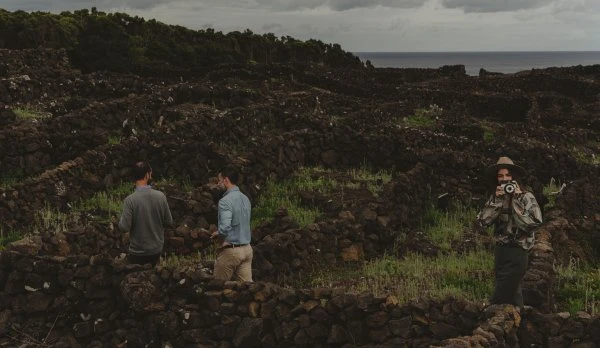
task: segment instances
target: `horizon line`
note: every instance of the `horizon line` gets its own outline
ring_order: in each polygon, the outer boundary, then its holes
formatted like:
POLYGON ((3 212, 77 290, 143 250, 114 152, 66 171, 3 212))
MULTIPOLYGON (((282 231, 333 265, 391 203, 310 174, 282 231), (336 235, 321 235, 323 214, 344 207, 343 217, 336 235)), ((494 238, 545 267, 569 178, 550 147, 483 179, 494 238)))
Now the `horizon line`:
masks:
POLYGON ((600 50, 546 50, 541 50, 521 51, 509 50, 502 50, 498 51, 348 51, 354 53, 600 53, 600 50))

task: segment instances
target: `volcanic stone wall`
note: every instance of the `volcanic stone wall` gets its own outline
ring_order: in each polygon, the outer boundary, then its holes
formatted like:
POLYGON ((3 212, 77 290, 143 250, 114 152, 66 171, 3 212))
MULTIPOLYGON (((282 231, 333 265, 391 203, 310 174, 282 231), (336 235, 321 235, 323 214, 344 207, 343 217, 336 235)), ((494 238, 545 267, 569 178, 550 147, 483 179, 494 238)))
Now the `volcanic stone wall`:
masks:
POLYGON ((16 327, 41 341, 48 333, 47 340, 60 340, 59 346, 67 346, 72 343, 116 346, 126 340, 134 346, 169 344, 176 346, 232 342, 237 347, 262 346, 291 346, 324 345, 339 346, 349 343, 363 345, 372 342, 403 345, 410 343, 423 346, 470 332, 476 327, 481 308, 459 300, 440 302, 423 301, 400 306, 394 297, 380 298, 370 295, 350 295, 341 290, 322 289, 296 290, 284 289, 268 283, 245 283, 208 281, 202 271, 182 272, 165 268, 153 269, 125 265, 104 257, 31 257, 12 252, 1 252, 0 257, 0 280, 1 288, 0 334, 14 333, 16 327), (43 324, 56 320, 51 331, 43 324))
POLYGON ((428 346, 513 346, 519 342, 540 345, 567 344, 575 342, 591 344, 599 339, 600 318, 581 313, 572 317, 567 314, 543 314, 533 309, 526 310, 524 318, 513 306, 492 305, 483 312, 480 306, 457 299, 442 301, 422 300, 401 305, 393 296, 378 297, 371 294, 357 295, 347 293, 342 290, 325 288, 292 290, 261 282, 254 283, 222 282, 210 280, 204 271, 190 267, 148 269, 141 266, 123 264, 122 260, 102 256, 34 257, 4 250, 0 255, 0 335, 14 336, 24 332, 39 343, 51 343, 58 347, 68 347, 76 345, 117 346, 127 341, 131 346, 184 346, 192 344, 214 345, 223 344, 236 347, 325 346, 341 346, 382 344, 386 345, 423 347, 428 346))

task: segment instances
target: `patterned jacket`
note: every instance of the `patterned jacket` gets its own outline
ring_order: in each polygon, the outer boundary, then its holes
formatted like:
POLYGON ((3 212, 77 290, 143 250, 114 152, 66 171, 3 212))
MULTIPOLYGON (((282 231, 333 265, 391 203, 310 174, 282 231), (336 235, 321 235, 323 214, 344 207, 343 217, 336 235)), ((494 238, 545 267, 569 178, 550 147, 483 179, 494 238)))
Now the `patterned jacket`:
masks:
POLYGON ((477 220, 484 226, 488 226, 494 224, 494 231, 496 238, 497 245, 504 245, 515 244, 526 250, 533 248, 535 237, 535 228, 542 223, 542 216, 541 211, 533 194, 528 192, 518 194, 497 197, 493 195, 489 198, 481 212, 478 215, 477 220))

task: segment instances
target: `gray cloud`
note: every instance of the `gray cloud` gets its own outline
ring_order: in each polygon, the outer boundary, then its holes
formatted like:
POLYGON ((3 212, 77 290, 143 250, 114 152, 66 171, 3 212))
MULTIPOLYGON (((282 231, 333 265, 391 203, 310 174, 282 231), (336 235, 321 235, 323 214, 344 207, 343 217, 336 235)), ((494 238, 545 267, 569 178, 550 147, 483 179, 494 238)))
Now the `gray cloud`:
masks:
POLYGON ((271 23, 269 24, 265 24, 261 27, 263 31, 268 32, 280 32, 284 30, 283 26, 281 24, 275 23, 271 23))
POLYGON ((277 10, 292 10, 315 9, 321 7, 326 7, 336 11, 343 11, 361 8, 370 8, 378 6, 398 8, 413 8, 422 6, 428 0, 379 0, 375 1, 371 0, 256 0, 256 3, 261 7, 265 7, 277 10))
POLYGON ((442 5, 447 8, 463 9, 462 10, 467 13, 474 12, 496 12, 513 11, 537 8, 554 2, 556 0, 441 0, 442 5))
MULTIPOLYGON (((18 9, 31 10, 69 10, 96 7, 100 10, 123 9, 133 9, 146 10, 155 8, 162 5, 185 6, 191 6, 205 8, 219 7, 242 8, 270 11, 290 11, 313 10, 321 8, 328 8, 334 11, 344 11, 365 8, 373 8, 378 6, 392 8, 419 8, 429 1, 435 0, 195 0, 99 0, 93 1, 87 0, 2 0, 6 5, 1 6, 10 10, 18 9)), ((560 3, 565 0, 437 0, 443 7, 451 9, 459 9, 467 13, 505 12, 536 8, 553 3, 560 3)), ((590 0, 570 0, 574 3, 586 3, 590 0)))
POLYGON ((114 8, 123 8, 138 9, 142 10, 151 9, 159 5, 177 2, 178 0, 99 0, 93 1, 87 0, 3 0, 0 8, 4 8, 8 10, 15 10, 19 9, 29 11, 40 10, 38 11, 50 10, 57 11, 82 9, 95 7, 101 10, 106 10, 114 8))

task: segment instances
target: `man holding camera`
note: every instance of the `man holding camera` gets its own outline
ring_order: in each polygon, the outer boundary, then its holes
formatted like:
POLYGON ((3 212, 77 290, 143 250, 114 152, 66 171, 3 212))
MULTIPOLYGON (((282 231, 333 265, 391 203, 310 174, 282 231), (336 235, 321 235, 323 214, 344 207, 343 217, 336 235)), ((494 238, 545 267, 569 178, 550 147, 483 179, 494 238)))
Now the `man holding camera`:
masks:
POLYGON ((484 227, 494 225, 494 233, 496 238, 495 259, 495 289, 490 303, 499 304, 512 304, 519 307, 523 307, 523 300, 521 282, 526 272, 528 264, 528 251, 534 246, 534 229, 541 224, 542 220, 541 210, 533 194, 525 191, 517 182, 524 176, 525 171, 522 167, 515 165, 509 157, 500 157, 495 165, 489 167, 486 171, 486 178, 493 182, 495 189, 476 219, 484 227))

